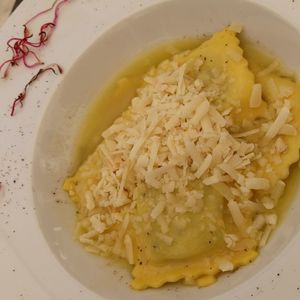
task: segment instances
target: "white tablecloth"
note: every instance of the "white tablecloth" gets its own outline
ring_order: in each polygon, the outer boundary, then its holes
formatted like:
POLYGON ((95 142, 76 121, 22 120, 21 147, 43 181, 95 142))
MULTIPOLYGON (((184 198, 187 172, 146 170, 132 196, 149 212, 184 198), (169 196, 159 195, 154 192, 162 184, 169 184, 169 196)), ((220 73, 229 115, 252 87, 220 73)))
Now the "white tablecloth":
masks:
POLYGON ((15 1, 13 0, 1 0, 0 3, 0 26, 2 25, 9 15, 13 7, 15 1))
MULTIPOLYGON (((23 259, 24 255, 19 257, 14 249, 19 249, 22 254, 26 252, 27 258, 30 247, 36 251, 29 253, 33 261, 40 256, 41 249, 36 246, 46 242, 36 235, 36 216, 34 210, 22 210, 23 202, 29 200, 24 197, 18 202, 13 197, 9 205, 0 204, 0 300, 63 300, 76 299, 81 300, 92 299, 88 290, 84 290, 68 275, 51 276, 52 274, 47 266, 48 262, 54 260, 50 254, 41 257, 44 263, 39 266, 40 272, 37 277, 32 271, 30 263, 23 259), (66 291, 69 297, 55 296, 62 290, 66 291), (61 278, 66 278, 58 288, 54 283, 61 278), (30 236, 23 233, 30 232, 30 236), (5 220, 10 220, 6 224, 5 220)), ((73 1, 61 16, 60 21, 62 25, 58 27, 49 44, 43 51, 43 55, 47 60, 62 63, 67 71, 77 57, 102 33, 119 20, 138 10, 161 0, 113 0, 109 1, 99 0, 73 1), (68 41, 63 48, 58 46, 68 37, 68 41), (79 17, 85 22, 77 22, 79 17), (78 35, 81 39, 78 44, 78 35)), ((270 267, 270 272, 275 275, 264 284, 264 289, 246 290, 246 295, 233 297, 229 300, 244 299, 253 299, 257 300, 278 299, 299 300, 300 276, 297 275, 300 268, 299 249, 294 247, 284 256, 280 257, 280 267, 276 266, 270 267), (294 295, 289 297, 288 291, 294 295)), ((22 5, 12 15, 0 31, 0 57, 5 52, 7 39, 16 35, 25 20, 29 19, 33 14, 51 5, 52 0, 24 0, 22 5)), ((8 108, 1 100, 6 99, 13 99, 18 91, 23 88, 23 84, 31 76, 24 68, 13 70, 14 81, 7 81, 0 86, 0 120, 8 108)), ((277 14, 283 14, 281 9, 284 2, 287 7, 284 14, 296 28, 300 28, 300 0, 250 0, 267 7, 277 14)), ((2 157, 6 158, 5 170, 15 160, 20 158, 10 153, 14 146, 8 147, 9 143, 17 143, 0 139, 0 169, 4 167, 2 157)), ((5 11, 7 16, 13 5, 14 0, 0 0, 0 25, 5 11)), ((59 78, 52 76, 49 80, 47 88, 54 89, 59 78)), ((23 143, 25 139, 16 131, 10 131, 9 135, 13 138, 18 135, 18 140, 23 143)), ((16 118, 1 128, 3 138, 5 130, 9 130, 16 118)), ((25 120, 26 131, 34 130, 33 122, 25 120)), ((263 270, 257 277, 257 287, 267 272, 263 270)), ((32 89, 30 97, 34 99, 43 94, 37 93, 37 89, 32 89)), ((9 181, 16 179, 12 175, 17 172, 14 170, 9 181)), ((25 154, 32 151, 24 147, 25 154)), ((20 168, 26 169, 22 164, 20 168)), ((47 106, 45 102, 40 104, 47 106)))

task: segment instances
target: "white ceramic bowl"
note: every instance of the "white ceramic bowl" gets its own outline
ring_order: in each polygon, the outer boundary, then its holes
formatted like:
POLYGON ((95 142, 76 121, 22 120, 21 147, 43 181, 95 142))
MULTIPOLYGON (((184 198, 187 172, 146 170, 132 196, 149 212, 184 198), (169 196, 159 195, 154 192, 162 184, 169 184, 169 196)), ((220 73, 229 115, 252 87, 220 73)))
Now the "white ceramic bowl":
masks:
POLYGON ((255 262, 229 276, 222 276, 216 285, 204 289, 181 287, 170 285, 160 289, 135 292, 128 287, 130 276, 128 271, 112 264, 105 259, 88 254, 72 237, 72 233, 75 221, 75 211, 67 196, 62 190, 62 182, 71 169, 72 150, 76 134, 89 104, 113 75, 143 50, 160 42, 180 37, 210 34, 221 29, 233 21, 244 25, 245 33, 251 40, 259 42, 291 67, 300 66, 300 39, 298 31, 276 15, 258 5, 246 1, 234 0, 221 1, 217 0, 174 0, 161 3, 136 14, 116 25, 96 41, 77 61, 65 77, 50 102, 42 121, 35 147, 35 154, 33 164, 33 176, 32 180, 36 209, 41 229, 51 249, 61 264, 74 278, 106 299, 200 299, 205 300, 220 296, 234 287, 240 287, 256 274, 263 271, 284 249, 299 229, 300 202, 293 202, 284 223, 277 230, 270 242, 255 262), (55 203, 57 199, 62 200, 60 204, 55 203), (54 229, 61 226, 60 232, 54 229))

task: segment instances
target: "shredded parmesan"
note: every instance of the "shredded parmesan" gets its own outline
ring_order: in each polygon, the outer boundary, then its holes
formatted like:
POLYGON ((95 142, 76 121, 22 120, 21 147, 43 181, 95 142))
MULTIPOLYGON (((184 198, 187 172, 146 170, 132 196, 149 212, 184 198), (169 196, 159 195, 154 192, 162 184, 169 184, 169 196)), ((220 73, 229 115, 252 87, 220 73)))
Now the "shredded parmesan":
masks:
POLYGON ((256 134, 260 132, 260 130, 258 127, 257 129, 253 129, 245 132, 239 133, 232 135, 236 138, 239 138, 246 137, 256 134))
POLYGON ((243 182, 244 178, 244 176, 242 175, 234 169, 231 165, 226 163, 223 163, 219 165, 219 167, 237 182, 243 182))
POLYGON ((134 262, 133 247, 131 237, 127 234, 126 234, 124 239, 124 243, 126 251, 126 256, 129 264, 134 264, 134 262))
POLYGON ((243 26, 239 23, 233 23, 235 22, 231 23, 228 27, 228 29, 229 29, 237 33, 241 33, 243 28, 243 26))
POLYGON ((231 214, 232 218, 234 222, 238 228, 242 232, 244 233, 246 228, 246 221, 238 205, 235 201, 232 200, 228 202, 228 208, 231 214))
POLYGON ((222 183, 218 183, 213 185, 213 188, 220 193, 223 197, 229 201, 233 200, 234 198, 234 197, 230 189, 226 184, 222 183))
POLYGON ((270 185, 269 180, 264 178, 246 178, 245 180, 245 184, 246 188, 254 190, 265 190, 269 189, 270 185))
POLYGON ((275 71, 280 65, 278 61, 276 60, 272 62, 268 67, 263 70, 259 72, 258 71, 258 76, 262 76, 260 77, 266 76, 275 71))
POLYGON ((276 204, 278 200, 279 200, 283 193, 286 185, 282 180, 279 180, 275 185, 273 189, 271 194, 271 198, 276 204))
POLYGON ((191 124, 196 125, 201 121, 204 116, 208 113, 210 106, 209 102, 206 100, 202 102, 197 109, 194 116, 193 116, 191 120, 191 124))
POLYGON ((171 246, 173 242, 173 238, 167 235, 160 233, 156 233, 157 237, 165 243, 170 246, 170 244, 171 246))
POLYGON ((275 214, 270 214, 265 216, 266 222, 267 224, 272 225, 276 225, 277 223, 277 215, 275 214))
POLYGON ((219 261, 218 264, 219 269, 223 272, 232 271, 234 269, 234 265, 228 260, 223 259, 219 261))
POLYGON ((284 124, 279 131, 279 134, 292 136, 296 136, 297 135, 297 131, 295 127, 292 125, 288 124, 284 124))
POLYGON ((261 84, 254 84, 252 90, 249 103, 249 107, 251 108, 255 108, 260 107, 260 106, 262 102, 262 88, 261 84))
POLYGON ((152 219, 156 219, 163 211, 165 206, 165 203, 163 202, 159 202, 153 209, 151 213, 151 215, 150 213, 152 219))
POLYGON ((227 248, 231 249, 235 247, 238 240, 239 239, 237 235, 235 234, 225 234, 224 236, 224 240, 226 244, 227 248))
POLYGON ((208 154, 204 160, 195 174, 196 179, 197 178, 200 178, 208 169, 212 161, 212 155, 210 154, 208 154))
POLYGON ((287 150, 287 146, 285 142, 284 142, 282 138, 281 139, 280 137, 276 139, 275 143, 274 147, 275 145, 275 150, 277 153, 281 153, 287 150))
POLYGON ((99 214, 95 214, 97 215, 94 215, 90 217, 90 221, 93 227, 97 232, 102 233, 106 230, 106 224, 101 221, 101 218, 99 214))
POLYGON ((274 201, 268 197, 263 197, 262 200, 263 205, 265 208, 269 210, 274 208, 274 201))
POLYGON ((280 131, 281 130, 283 125, 285 124, 288 119, 290 115, 290 112, 288 107, 287 106, 283 106, 273 124, 271 125, 266 134, 266 138, 271 139, 275 137, 280 131))
POLYGON ((270 236, 273 229, 273 226, 271 225, 267 225, 263 233, 259 243, 259 247, 262 248, 265 246, 270 236))

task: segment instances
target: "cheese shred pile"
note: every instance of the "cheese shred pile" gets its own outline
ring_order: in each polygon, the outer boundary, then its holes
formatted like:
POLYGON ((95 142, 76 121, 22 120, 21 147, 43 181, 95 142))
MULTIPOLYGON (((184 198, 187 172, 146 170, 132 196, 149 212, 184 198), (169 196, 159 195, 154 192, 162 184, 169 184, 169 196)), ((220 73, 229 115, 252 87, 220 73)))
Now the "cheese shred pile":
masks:
POLYGON ((276 206, 284 192, 290 165, 298 160, 300 143, 298 131, 300 123, 299 85, 289 79, 280 77, 276 72, 279 66, 277 62, 257 71, 251 70, 235 35, 242 29, 231 26, 216 34, 198 48, 180 53, 154 67, 144 76, 143 83, 127 110, 102 133, 103 140, 95 151, 79 169, 73 177, 67 179, 64 187, 76 204, 78 213, 75 235, 88 251, 96 254, 124 258, 133 266, 133 288, 159 287, 165 283, 183 280, 185 284, 205 286, 215 282, 218 273, 231 271, 256 259, 259 249, 265 246, 277 222, 276 206))

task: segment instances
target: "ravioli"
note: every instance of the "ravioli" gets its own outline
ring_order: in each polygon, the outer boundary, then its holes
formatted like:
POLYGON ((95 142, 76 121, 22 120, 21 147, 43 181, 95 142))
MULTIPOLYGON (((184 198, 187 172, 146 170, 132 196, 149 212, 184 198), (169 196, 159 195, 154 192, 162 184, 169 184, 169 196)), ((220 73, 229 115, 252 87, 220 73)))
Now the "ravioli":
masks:
MULTIPOLYGON (((290 102, 291 106, 291 110, 293 114, 293 119, 290 123, 296 128, 300 128, 300 87, 298 83, 293 82, 289 79, 281 77, 275 74, 271 74, 257 79, 262 85, 264 93, 264 96, 269 105, 278 100, 274 92, 280 94, 280 91, 287 91, 288 94, 284 96, 284 99, 290 102)), ((291 165, 299 160, 300 139, 298 134, 294 133, 296 134, 288 136, 283 136, 282 138, 286 144, 288 149, 281 157, 281 162, 273 166, 272 178, 276 181, 276 179, 286 179, 289 174, 289 168, 291 165)))
MULTIPOLYGON (((144 260, 151 262, 161 262, 165 260, 175 259, 184 259, 198 255, 205 255, 210 251, 224 244, 222 233, 224 227, 223 220, 223 198, 210 188, 205 188, 204 200, 198 213, 187 212, 174 219, 171 223, 169 231, 169 236, 175 239, 171 246, 162 242, 156 235, 160 233, 161 229, 157 220, 154 224, 150 233, 147 229, 147 224, 140 223, 140 227, 146 227, 141 235, 137 239, 137 244, 140 249, 144 249, 143 252, 145 257, 144 260)), ((159 196, 157 191, 148 192, 137 204, 137 214, 141 215, 145 213, 150 214, 152 209, 147 207, 147 197, 151 198, 149 202, 159 196)), ((179 203, 178 199, 174 195, 173 203, 179 203)))
POLYGON ((150 70, 144 77, 142 84, 127 110, 101 135, 103 139, 93 154, 83 163, 74 176, 66 179, 64 188, 75 203, 77 210, 76 238, 85 246, 87 251, 104 256, 123 258, 132 266, 132 288, 139 290, 159 287, 167 283, 180 281, 187 285, 207 286, 215 282, 219 274, 232 271, 253 261, 267 242, 277 223, 276 207, 283 194, 291 165, 299 160, 300 138, 300 85, 292 79, 282 75, 279 68, 259 64, 254 58, 245 56, 236 32, 230 26, 214 35, 195 49, 179 53, 150 70))
MULTIPOLYGON (((223 260, 234 259, 236 266, 247 264, 250 260, 254 260, 257 254, 255 251, 250 251, 245 254, 245 251, 236 252, 228 251, 224 242, 223 235, 225 228, 223 217, 224 203, 223 197, 211 188, 204 188, 203 207, 199 213, 187 213, 183 214, 172 222, 168 236, 172 237, 174 241, 171 246, 165 243, 158 237, 161 231, 158 223, 156 222, 151 230, 143 229, 141 234, 135 237, 137 263, 132 272, 134 279, 131 286, 137 289, 143 289, 147 287, 159 287, 167 282, 175 282, 181 279, 185 279, 186 283, 196 282, 200 286, 205 286, 215 282, 215 275, 219 272, 218 263, 223 260), (184 224, 187 219, 187 224, 184 224)), ((138 203, 137 214, 141 215, 147 212, 150 208, 144 207, 146 202, 144 197, 139 205, 138 203)), ((158 196, 157 193, 149 192, 146 197, 150 197, 154 199, 158 196)), ((139 225, 143 228, 148 226, 142 222, 139 225)))
POLYGON ((212 38, 202 44, 201 46, 190 53, 185 59, 187 61, 197 57, 201 57, 204 59, 204 63, 202 67, 202 71, 210 82, 212 76, 220 80, 223 76, 222 82, 217 82, 221 87, 222 92, 216 100, 220 106, 225 108, 232 107, 236 108, 236 115, 235 122, 239 122, 245 118, 251 120, 257 117, 262 116, 265 108, 265 103, 263 102, 260 108, 253 109, 249 109, 249 101, 252 89, 255 82, 255 77, 248 67, 248 62, 243 56, 243 49, 239 46, 240 42, 236 35, 236 32, 226 29, 224 31, 218 32, 213 35, 212 38))

